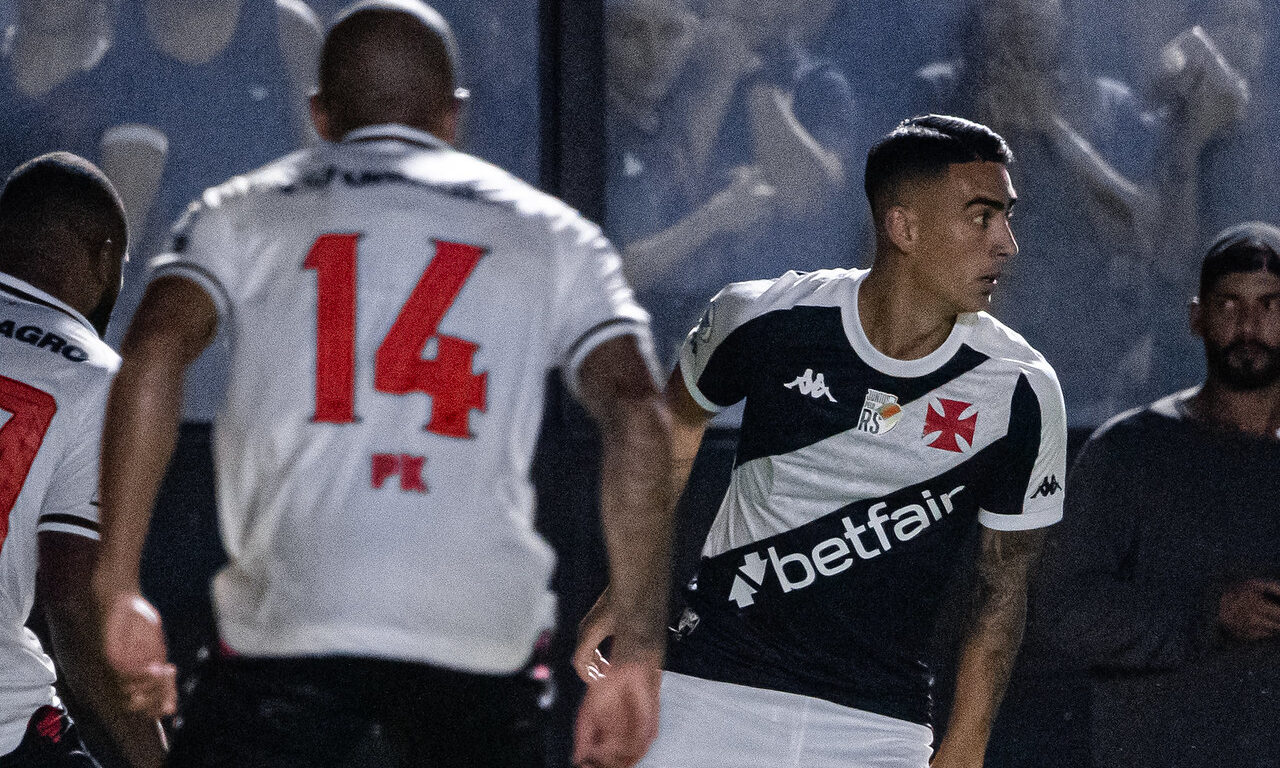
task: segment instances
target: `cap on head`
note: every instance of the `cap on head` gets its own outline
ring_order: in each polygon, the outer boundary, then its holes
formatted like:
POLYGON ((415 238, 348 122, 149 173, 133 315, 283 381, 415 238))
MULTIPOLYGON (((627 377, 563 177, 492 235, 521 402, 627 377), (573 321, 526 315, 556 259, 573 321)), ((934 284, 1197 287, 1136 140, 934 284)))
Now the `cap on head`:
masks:
POLYGON ((1012 152, 1002 137, 984 125, 958 117, 932 114, 905 119, 868 152, 863 188, 877 220, 887 198, 896 186, 906 180, 943 175, 949 165, 984 161, 1011 164, 1014 159, 1012 152))
POLYGON ((328 31, 320 58, 318 95, 339 136, 359 126, 387 122, 399 122, 428 129, 466 93, 456 87, 460 71, 458 47, 449 24, 434 8, 419 0, 361 0, 339 11, 328 31))
POLYGON ((1198 295, 1202 298, 1212 291, 1222 277, 1226 274, 1266 270, 1280 277, 1280 229, 1267 223, 1254 221, 1236 225, 1221 232, 1210 247, 1202 263, 1198 295))

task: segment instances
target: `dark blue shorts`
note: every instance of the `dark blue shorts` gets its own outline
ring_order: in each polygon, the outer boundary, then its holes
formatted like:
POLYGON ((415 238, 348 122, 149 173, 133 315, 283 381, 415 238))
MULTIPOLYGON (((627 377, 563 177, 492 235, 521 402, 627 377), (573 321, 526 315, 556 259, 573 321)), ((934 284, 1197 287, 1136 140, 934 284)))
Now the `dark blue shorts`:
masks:
POLYGON ((74 724, 64 711, 52 706, 44 706, 37 710, 29 720, 23 740, 15 750, 6 755, 0 756, 0 768, 99 768, 98 763, 87 753, 74 724))
POLYGON ((177 723, 169 765, 175 768, 279 768, 358 768, 371 767, 527 768, 544 765, 544 727, 548 680, 532 668, 510 676, 475 675, 412 663, 360 658, 332 657, 289 659, 253 659, 219 656, 208 661, 177 723))

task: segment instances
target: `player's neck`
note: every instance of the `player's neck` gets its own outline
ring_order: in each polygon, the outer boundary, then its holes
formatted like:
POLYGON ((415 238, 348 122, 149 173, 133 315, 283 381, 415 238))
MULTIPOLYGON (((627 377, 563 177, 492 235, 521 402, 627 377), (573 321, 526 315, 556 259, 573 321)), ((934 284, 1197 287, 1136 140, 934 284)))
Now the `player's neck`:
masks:
POLYGON ((1280 436, 1280 382, 1255 390, 1244 391, 1231 389, 1210 378, 1188 402, 1189 411, 1196 420, 1255 436, 1275 439, 1280 436))
POLYGON ((910 278, 889 266, 878 263, 860 286, 858 298, 858 310, 863 332, 873 346, 888 357, 901 360, 911 360, 924 357, 940 348, 952 332, 957 316, 953 308, 941 304, 930 292, 923 290, 910 278))

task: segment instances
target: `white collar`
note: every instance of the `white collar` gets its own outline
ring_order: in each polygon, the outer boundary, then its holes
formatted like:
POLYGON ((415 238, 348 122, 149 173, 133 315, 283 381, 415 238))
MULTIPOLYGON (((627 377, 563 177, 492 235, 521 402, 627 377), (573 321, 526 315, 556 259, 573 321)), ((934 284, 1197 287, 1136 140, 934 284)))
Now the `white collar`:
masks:
POLYGON ((35 303, 42 304, 58 310, 70 316, 83 325, 97 337, 98 332, 85 316, 58 298, 20 279, 0 271, 0 287, 6 287, 11 290, 3 292, 9 295, 14 295, 21 299, 35 303))
POLYGON ((428 132, 397 123, 388 123, 360 127, 348 132, 340 142, 344 144, 355 142, 360 142, 384 140, 397 140, 422 145, 431 149, 450 149, 448 143, 428 132))

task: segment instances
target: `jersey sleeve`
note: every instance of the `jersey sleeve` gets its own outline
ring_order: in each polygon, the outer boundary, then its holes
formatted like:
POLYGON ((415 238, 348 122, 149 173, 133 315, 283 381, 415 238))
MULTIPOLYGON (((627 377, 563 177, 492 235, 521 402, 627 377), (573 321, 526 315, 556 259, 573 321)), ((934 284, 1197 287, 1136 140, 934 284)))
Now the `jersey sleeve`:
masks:
POLYGON ((684 382, 691 396, 704 410, 715 413, 745 398, 750 349, 742 326, 758 313, 757 300, 772 283, 768 280, 729 284, 712 299, 697 325, 689 333, 679 351, 679 363, 684 382))
POLYGON ((1019 377, 1011 400, 1006 467, 979 513, 979 522, 988 528, 1005 531, 1026 530, 1047 526, 1062 520, 1066 478, 1067 431, 1065 409, 1061 388, 1051 368, 1026 368, 1019 377))
POLYGON ((149 263, 149 282, 164 276, 179 276, 190 280, 201 286, 215 304, 220 320, 229 318, 232 304, 230 300, 238 275, 242 270, 235 260, 237 252, 231 218, 227 210, 221 205, 221 195, 215 190, 207 190, 200 199, 192 203, 173 226, 167 248, 149 263))
POLYGON ((560 253, 557 292, 557 315, 554 334, 556 364, 562 371, 566 385, 575 397, 579 396, 579 370, 582 363, 593 350, 606 341, 625 335, 635 335, 652 371, 655 367, 648 314, 637 302, 622 272, 621 258, 609 241, 596 226, 575 215, 569 222, 562 222, 555 234, 555 244, 560 253))
POLYGON ((100 444, 108 389, 104 386, 91 398, 89 406, 77 423, 67 426, 75 431, 67 442, 68 447, 55 468, 53 478, 42 504, 37 524, 37 532, 55 532, 73 534, 97 540, 99 535, 98 485, 100 444))

